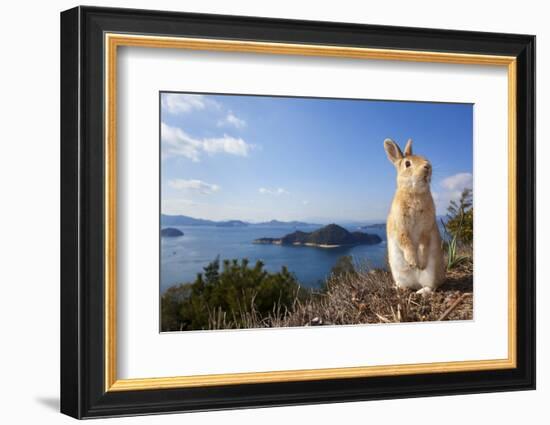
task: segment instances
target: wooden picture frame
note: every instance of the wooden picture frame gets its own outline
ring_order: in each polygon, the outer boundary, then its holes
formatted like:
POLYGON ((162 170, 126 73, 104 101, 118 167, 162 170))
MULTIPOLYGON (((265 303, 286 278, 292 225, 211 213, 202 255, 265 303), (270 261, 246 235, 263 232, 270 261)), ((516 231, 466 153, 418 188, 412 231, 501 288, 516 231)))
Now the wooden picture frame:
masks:
POLYGON ((252 407, 533 389, 535 384, 535 36, 394 27, 121 9, 78 7, 61 13, 61 190, 62 194, 61 217, 61 412, 77 418, 252 407), (116 274, 116 194, 117 50, 122 46, 202 50, 440 63, 479 64, 508 67, 509 227, 508 265, 509 275, 508 355, 507 359, 264 372, 134 379, 117 379, 116 274))

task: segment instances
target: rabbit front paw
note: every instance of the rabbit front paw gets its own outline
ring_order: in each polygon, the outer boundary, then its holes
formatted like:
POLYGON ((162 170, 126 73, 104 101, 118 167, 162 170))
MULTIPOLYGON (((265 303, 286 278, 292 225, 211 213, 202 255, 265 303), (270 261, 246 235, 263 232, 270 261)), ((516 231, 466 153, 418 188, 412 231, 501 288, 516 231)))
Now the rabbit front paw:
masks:
POLYGON ((418 267, 416 255, 413 251, 405 250, 404 252, 404 256, 405 260, 411 268, 416 268, 418 267))
POLYGON ((418 248, 418 267, 420 270, 424 270, 427 266, 428 260, 428 253, 426 245, 422 244, 420 244, 418 248))

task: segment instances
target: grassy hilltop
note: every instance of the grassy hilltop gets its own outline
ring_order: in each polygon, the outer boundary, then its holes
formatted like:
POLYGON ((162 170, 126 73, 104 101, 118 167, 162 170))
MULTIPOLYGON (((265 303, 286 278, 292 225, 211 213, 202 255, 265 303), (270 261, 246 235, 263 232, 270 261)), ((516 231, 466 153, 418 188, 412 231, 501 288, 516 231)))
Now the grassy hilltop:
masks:
MULTIPOLYGON (((471 199, 471 191, 465 190, 459 203, 451 203, 445 226, 447 237, 442 246, 445 255, 447 267, 446 282, 434 292, 425 296, 419 295, 413 290, 396 288, 390 273, 385 269, 372 269, 361 264, 355 264, 350 256, 340 257, 323 287, 317 290, 302 288, 294 275, 284 267, 277 274, 266 271, 262 262, 251 264, 246 259, 221 261, 217 258, 204 268, 204 273, 199 274, 194 282, 171 287, 161 296, 161 326, 163 331, 281 327, 436 321, 441 320, 467 320, 473 318, 473 260, 472 253, 473 231, 473 211, 471 199)), ((336 240, 351 241, 349 232, 336 225, 325 226, 328 231, 315 233, 296 232, 289 235, 289 243, 332 243, 336 240)))
POLYGON ((295 277, 284 268, 278 274, 265 271, 261 262, 251 266, 246 260, 224 261, 221 267, 218 259, 211 263, 193 283, 175 286, 167 290, 162 297, 162 331, 279 327, 427 321, 442 320, 463 320, 472 319, 473 309, 472 263, 470 254, 456 267, 448 272, 445 284, 436 291, 426 296, 418 295, 412 290, 395 288, 390 272, 382 269, 371 269, 358 267, 353 264, 350 257, 341 257, 321 291, 301 288, 295 277))

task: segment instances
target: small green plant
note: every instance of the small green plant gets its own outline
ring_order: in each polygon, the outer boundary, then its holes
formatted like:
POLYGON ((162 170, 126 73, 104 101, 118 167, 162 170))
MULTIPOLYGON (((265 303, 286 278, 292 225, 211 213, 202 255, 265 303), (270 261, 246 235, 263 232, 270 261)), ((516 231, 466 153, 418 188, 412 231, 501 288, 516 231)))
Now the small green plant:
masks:
POLYGON ((447 243, 446 241, 447 251, 447 270, 450 270, 456 267, 468 258, 467 256, 459 255, 458 251, 457 242, 458 236, 460 233, 462 225, 462 220, 459 222, 458 231, 451 235, 450 234, 445 223, 441 219, 441 223, 446 234, 452 237, 450 239, 447 243))
POLYGON ((454 236, 448 245, 448 252, 447 269, 449 270, 454 268, 467 259, 467 256, 458 255, 457 250, 457 245, 456 236, 454 236))
POLYGON ((452 200, 447 208, 446 223, 446 229, 448 234, 452 237, 456 236, 457 244, 460 245, 471 245, 473 241, 473 209, 472 190, 469 188, 465 188, 462 192, 458 201, 452 200))
POLYGON ((453 269, 469 258, 468 256, 460 255, 461 248, 471 247, 473 242, 473 213, 472 190, 466 187, 462 192, 458 202, 453 199, 447 209, 446 222, 441 219, 441 223, 447 236, 446 240, 443 244, 443 248, 447 251, 447 270, 453 269))

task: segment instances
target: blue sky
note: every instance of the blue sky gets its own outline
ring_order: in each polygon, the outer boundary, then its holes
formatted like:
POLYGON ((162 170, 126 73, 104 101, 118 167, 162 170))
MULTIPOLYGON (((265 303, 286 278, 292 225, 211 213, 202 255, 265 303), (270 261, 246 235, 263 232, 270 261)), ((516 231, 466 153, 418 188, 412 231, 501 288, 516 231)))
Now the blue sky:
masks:
POLYGON ((433 164, 432 190, 439 215, 444 213, 449 201, 455 198, 465 186, 472 187, 472 162, 473 105, 433 103, 224 95, 205 95, 174 93, 161 93, 161 211, 166 214, 180 214, 215 220, 240 219, 249 221, 284 220, 302 220, 321 223, 336 222, 355 222, 385 220, 395 188, 395 169, 387 159, 383 147, 383 139, 390 137, 403 148, 407 139, 412 137, 414 152, 427 157, 433 164))

